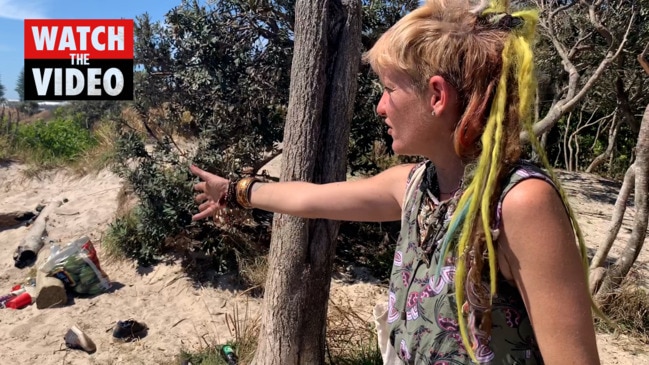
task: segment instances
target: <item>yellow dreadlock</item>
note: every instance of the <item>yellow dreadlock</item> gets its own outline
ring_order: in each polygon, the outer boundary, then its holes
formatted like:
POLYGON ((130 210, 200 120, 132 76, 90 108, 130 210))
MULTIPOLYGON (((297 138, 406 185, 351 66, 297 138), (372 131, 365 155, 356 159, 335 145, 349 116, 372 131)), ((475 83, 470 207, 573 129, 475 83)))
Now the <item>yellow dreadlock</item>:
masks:
MULTIPOLYGON (((471 343, 468 333, 467 323, 463 310, 465 299, 465 287, 467 276, 467 262, 470 258, 470 244, 479 230, 475 223, 479 217, 485 240, 489 264, 490 290, 490 306, 496 291, 497 262, 491 231, 491 200, 496 191, 500 171, 504 165, 501 156, 504 146, 503 125, 506 115, 508 78, 515 77, 518 93, 518 108, 519 120, 527 132, 532 145, 557 188, 566 207, 575 232, 577 236, 585 275, 588 277, 588 260, 583 236, 573 211, 540 143, 533 132, 530 112, 535 90, 535 84, 532 46, 536 25, 538 21, 538 12, 531 10, 514 12, 511 17, 523 19, 524 23, 520 28, 512 30, 511 34, 505 42, 502 52, 502 70, 481 140, 482 146, 475 171, 475 175, 458 203, 456 212, 466 212, 466 214, 456 214, 450 225, 455 226, 463 219, 457 247, 457 263, 455 279, 457 313, 461 337, 465 348, 473 361, 477 362, 474 350, 476 344, 471 343)), ((483 10, 479 16, 506 13, 510 4, 507 0, 492 0, 487 8, 483 10)), ((591 299, 592 307, 599 316, 603 315, 591 299)), ((473 255, 482 255, 479 251, 473 255)))

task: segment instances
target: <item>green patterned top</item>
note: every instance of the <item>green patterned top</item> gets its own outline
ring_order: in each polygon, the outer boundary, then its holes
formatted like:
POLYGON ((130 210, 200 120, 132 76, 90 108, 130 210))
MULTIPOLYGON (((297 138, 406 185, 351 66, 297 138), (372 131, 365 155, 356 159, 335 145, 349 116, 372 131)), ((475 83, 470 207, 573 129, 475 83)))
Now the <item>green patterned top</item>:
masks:
MULTIPOLYGON (((388 295, 388 324, 390 328, 390 340, 400 358, 407 364, 427 364, 436 365, 469 364, 473 363, 463 347, 458 325, 454 291, 455 259, 452 251, 442 260, 439 248, 447 231, 458 197, 442 202, 438 202, 439 191, 434 165, 429 161, 416 166, 411 175, 408 184, 400 234, 395 254, 388 295), (442 265, 440 274, 435 281, 435 275, 438 265, 442 265)), ((473 316, 467 316, 476 356, 480 364, 543 364, 524 303, 517 289, 499 273, 497 287, 498 292, 493 302, 491 336, 472 325, 473 316)), ((551 182, 541 169, 527 162, 520 162, 512 172, 500 200, 516 183, 529 178, 537 178, 551 182)), ((501 204, 497 206, 494 227, 499 227, 501 204)), ((489 290, 485 281, 485 290, 489 290)))

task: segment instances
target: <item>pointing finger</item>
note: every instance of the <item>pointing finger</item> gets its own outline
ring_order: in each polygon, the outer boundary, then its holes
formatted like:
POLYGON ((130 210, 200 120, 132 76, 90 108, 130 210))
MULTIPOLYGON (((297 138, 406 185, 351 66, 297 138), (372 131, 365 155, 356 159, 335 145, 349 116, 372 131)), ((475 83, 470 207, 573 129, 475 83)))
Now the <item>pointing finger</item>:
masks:
POLYGON ((190 171, 195 175, 204 180, 209 176, 209 173, 203 170, 192 164, 190 167, 190 171))

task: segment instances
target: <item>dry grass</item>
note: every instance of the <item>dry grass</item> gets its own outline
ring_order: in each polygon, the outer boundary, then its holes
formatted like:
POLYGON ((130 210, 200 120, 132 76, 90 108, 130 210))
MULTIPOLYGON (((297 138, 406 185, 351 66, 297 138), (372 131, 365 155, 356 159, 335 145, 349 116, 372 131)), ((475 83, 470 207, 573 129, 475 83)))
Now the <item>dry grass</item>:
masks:
POLYGON ((231 335, 234 339, 234 343, 236 344, 237 353, 241 365, 249 364, 253 359, 256 350, 258 337, 260 332, 261 324, 260 314, 251 315, 247 304, 243 313, 240 312, 238 307, 235 305, 232 313, 226 315, 226 321, 231 335))
POLYGON ((337 303, 330 299, 329 308, 327 318, 327 362, 331 364, 352 365, 378 365, 383 363, 378 348, 377 338, 374 325, 369 323, 360 315, 356 312, 350 303, 337 303))
MULTIPOLYGON (((360 315, 356 312, 351 304, 330 301, 327 319, 327 336, 326 363, 340 365, 378 365, 383 363, 378 348, 374 326, 370 324, 360 315)), ((235 347, 241 365, 249 364, 253 359, 257 344, 261 323, 259 314, 252 315, 247 305, 241 310, 235 305, 231 313, 226 314, 226 321, 233 341, 228 342, 235 347)), ((183 351, 178 360, 189 360, 194 364, 225 364, 218 351, 220 344, 205 342, 206 346, 194 352, 183 351)), ((205 341, 204 335, 201 340, 205 341)))
POLYGON ((633 284, 636 273, 631 271, 618 290, 614 293, 608 296, 600 305, 603 311, 612 321, 616 325, 614 329, 604 321, 597 320, 597 330, 604 332, 611 332, 622 333, 641 341, 645 343, 649 343, 649 294, 646 289, 637 286, 633 284))
POLYGON ((268 270, 267 256, 257 256, 251 257, 243 255, 237 255, 237 262, 239 269, 238 275, 243 279, 244 284, 253 295, 260 295, 263 291, 265 286, 267 270, 268 270))
POLYGON ((87 151, 74 162, 71 167, 73 171, 79 175, 85 175, 92 172, 96 172, 108 168, 113 163, 115 155, 115 146, 118 136, 115 123, 111 121, 104 121, 94 126, 93 134, 97 141, 97 145, 93 148, 87 151))
MULTIPOLYGON (((259 313, 252 314, 247 301, 242 311, 237 304, 234 305, 231 313, 227 313, 225 318, 230 334, 233 339, 226 344, 233 346, 238 357, 238 363, 241 365, 249 364, 253 359, 257 344, 257 339, 259 335, 261 322, 259 313)), ((195 351, 184 349, 169 365, 175 365, 184 361, 188 361, 193 364, 212 365, 227 365, 221 356, 220 349, 224 344, 219 343, 220 334, 216 333, 209 335, 201 335, 197 333, 198 341, 201 345, 199 349, 195 351)), ((213 322, 217 321, 215 316, 206 305, 206 310, 213 322)))

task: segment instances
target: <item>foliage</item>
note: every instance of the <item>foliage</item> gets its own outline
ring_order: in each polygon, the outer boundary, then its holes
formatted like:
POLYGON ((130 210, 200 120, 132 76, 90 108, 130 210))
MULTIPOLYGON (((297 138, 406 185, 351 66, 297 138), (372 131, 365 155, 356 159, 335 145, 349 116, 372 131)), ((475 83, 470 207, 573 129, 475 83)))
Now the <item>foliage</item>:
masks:
POLYGON ((92 129, 96 123, 102 120, 116 120, 120 115, 121 111, 125 104, 123 102, 111 100, 103 100, 99 101, 72 101, 61 107, 59 107, 59 112, 63 114, 77 119, 82 122, 86 129, 92 129))
POLYGON ((600 27, 591 23, 588 3, 570 0, 554 3, 534 1, 527 1, 528 5, 542 4, 540 34, 536 47, 536 64, 539 86, 539 118, 543 117, 557 101, 566 95, 570 74, 564 67, 559 51, 569 53, 579 75, 578 88, 584 87, 588 80, 596 71, 605 55, 614 53, 617 47, 625 38, 625 33, 630 23, 629 30, 623 50, 618 58, 605 70, 584 99, 572 112, 571 124, 567 124, 567 113, 547 135, 548 157, 560 168, 585 170, 596 157, 604 152, 609 144, 609 133, 615 126, 614 120, 620 124, 613 151, 606 164, 599 167, 598 172, 613 177, 620 177, 633 159, 632 150, 636 139, 640 120, 637 116, 649 102, 649 97, 645 92, 647 79, 636 59, 646 45, 649 35, 647 1, 607 0, 593 10, 593 14, 601 21, 600 27), (573 156, 574 165, 570 166, 569 146, 564 142, 570 138, 573 155, 579 149, 579 156, 573 156), (544 22, 554 10, 553 27, 547 29, 544 22), (639 10, 630 24, 632 9, 639 10), (597 122, 589 127, 583 128, 587 121, 597 122))
POLYGON ((24 92, 25 84, 24 71, 24 67, 23 67, 20 72, 17 81, 15 91, 18 93, 19 97, 19 101, 23 102, 24 100, 24 92))
MULTIPOLYGON (((183 247, 208 255, 212 264, 220 270, 243 268, 266 252, 268 231, 253 215, 241 212, 225 225, 209 221, 191 222, 190 217, 196 210, 190 189, 197 180, 186 172, 190 162, 223 176, 236 175, 245 167, 257 168, 263 158, 279 150, 287 108, 293 38, 294 2, 289 0, 258 2, 232 0, 200 2, 187 0, 167 13, 163 24, 152 22, 147 14, 138 17, 135 24, 136 96, 133 106, 144 129, 138 129, 120 118, 121 135, 117 155, 119 172, 132 186, 140 201, 133 230, 118 227, 117 232, 129 235, 127 253, 148 263, 173 245, 173 241, 191 242, 183 247), (181 136, 198 140, 194 145, 186 146, 180 142, 181 136)), ((575 169, 583 170, 610 145, 606 135, 612 129, 611 114, 624 121, 615 140, 613 156, 597 171, 618 177, 633 160, 636 133, 632 116, 648 103, 645 83, 635 59, 649 38, 648 6, 642 6, 630 29, 628 40, 620 58, 607 69, 582 101, 573 108, 570 125, 567 113, 547 135, 548 154, 557 167, 568 167, 566 138, 579 148, 579 154, 573 151, 575 169), (599 122, 577 131, 576 120, 599 122)), ((516 3, 539 3, 569 6, 556 14, 553 39, 543 27, 536 46, 539 87, 538 117, 542 119, 565 94, 570 76, 562 64, 558 44, 569 49, 575 46, 574 62, 581 77, 578 87, 583 87, 597 69, 601 60, 623 37, 629 17, 630 1, 608 0, 596 10, 613 34, 612 44, 595 29, 583 1, 557 2, 521 1, 516 3)), ((382 91, 368 65, 361 65, 349 149, 349 172, 353 174, 372 174, 404 160, 390 151, 391 141, 374 109, 382 91)), ((418 1, 382 2, 363 0, 362 50, 367 50, 382 32, 408 11, 418 5, 418 1)), ((375 224, 353 223, 342 227, 338 251, 344 264, 349 261, 363 240, 377 242, 394 239, 396 230, 375 224), (352 232, 362 232, 363 237, 357 238, 352 232)), ((389 266, 369 256, 362 264, 370 266, 378 277, 385 277, 389 266)), ((540 18, 547 18, 551 12, 543 11, 540 18)), ((640 0, 640 5, 649 5, 648 0, 640 0)))
POLYGON ((151 263, 168 237, 178 234, 182 227, 189 225, 191 218, 190 211, 192 203, 192 189, 189 182, 187 169, 175 155, 166 156, 165 152, 170 148, 169 143, 162 143, 155 146, 151 152, 147 151, 143 140, 132 132, 121 137, 116 146, 116 155, 138 163, 138 169, 132 170, 123 165, 117 167, 117 173, 126 178, 132 185, 140 201, 140 206, 133 214, 114 223, 111 227, 111 234, 116 236, 124 253, 128 256, 137 258, 143 263, 151 263), (156 157, 160 159, 160 163, 153 163, 156 157))
POLYGON ((373 276, 382 281, 386 281, 389 277, 392 266, 395 245, 400 229, 400 222, 374 223, 348 222, 342 222, 340 227, 336 251, 336 264, 342 266, 346 266, 354 264, 363 266, 368 268, 373 276))
POLYGON ((182 350, 180 355, 178 361, 174 361, 174 365, 183 361, 187 361, 192 364, 203 365, 228 365, 219 353, 219 349, 215 347, 208 347, 196 352, 186 351, 188 350, 182 350))
POLYGON ((17 80, 15 90, 18 94, 20 103, 18 107, 18 111, 27 115, 30 116, 38 112, 39 106, 36 101, 25 101, 24 98, 25 81, 24 74, 24 66, 20 72, 17 80))
POLYGON ((53 121, 45 122, 40 120, 30 124, 18 124, 14 139, 14 148, 26 159, 30 162, 38 164, 49 164, 68 163, 73 161, 82 155, 86 151, 96 146, 97 142, 92 133, 83 127, 78 119, 70 118, 59 115, 53 121))
MULTIPOLYGON (((136 133, 134 127, 123 121, 121 146, 118 150, 119 172, 133 187, 142 204, 138 215, 150 222, 141 226, 156 227, 154 234, 137 233, 136 250, 128 250, 129 254, 147 261, 164 250, 164 237, 174 237, 182 232, 201 244, 201 248, 215 256, 219 266, 235 267, 233 259, 225 266, 221 258, 245 257, 245 252, 253 252, 253 256, 237 262, 255 262, 255 255, 264 254, 266 250, 254 250, 250 247, 268 247, 262 241, 270 236, 263 224, 245 231, 243 222, 250 216, 242 215, 243 221, 231 224, 226 232, 209 222, 194 222, 189 226, 189 218, 196 208, 191 196, 191 184, 197 181, 187 174, 178 173, 172 181, 165 177, 169 169, 186 171, 190 162, 223 176, 239 172, 246 166, 258 167, 263 158, 277 149, 282 138, 287 106, 293 43, 294 1, 252 2, 237 0, 200 3, 196 1, 184 1, 166 15, 165 24, 152 23, 147 14, 137 17, 135 27, 135 57, 137 66, 134 107, 146 131, 146 136, 136 133), (179 134, 199 139, 193 148, 181 148, 177 142, 179 134), (160 209, 163 196, 166 205, 185 220, 167 216, 171 209, 160 209), (145 152, 144 143, 153 144, 155 153, 145 152), (169 194, 175 189, 185 189, 185 194, 169 194), (238 243, 224 245, 227 240, 238 243)), ((375 143, 387 136, 373 109, 381 92, 368 66, 363 66, 352 135, 351 170, 363 172, 373 172, 394 162, 382 157, 390 143, 375 143), (367 151, 374 151, 373 157, 366 158, 367 151)), ((418 2, 409 0, 401 2, 365 2, 363 37, 364 48, 371 46, 379 34, 418 2)))
POLYGON ((24 101, 19 104, 18 111, 25 114, 29 116, 33 115, 37 113, 39 109, 39 104, 35 101, 24 101))
POLYGON ((6 101, 5 94, 5 86, 1 83, 1 79, 0 81, 0 104, 1 104, 6 101))

